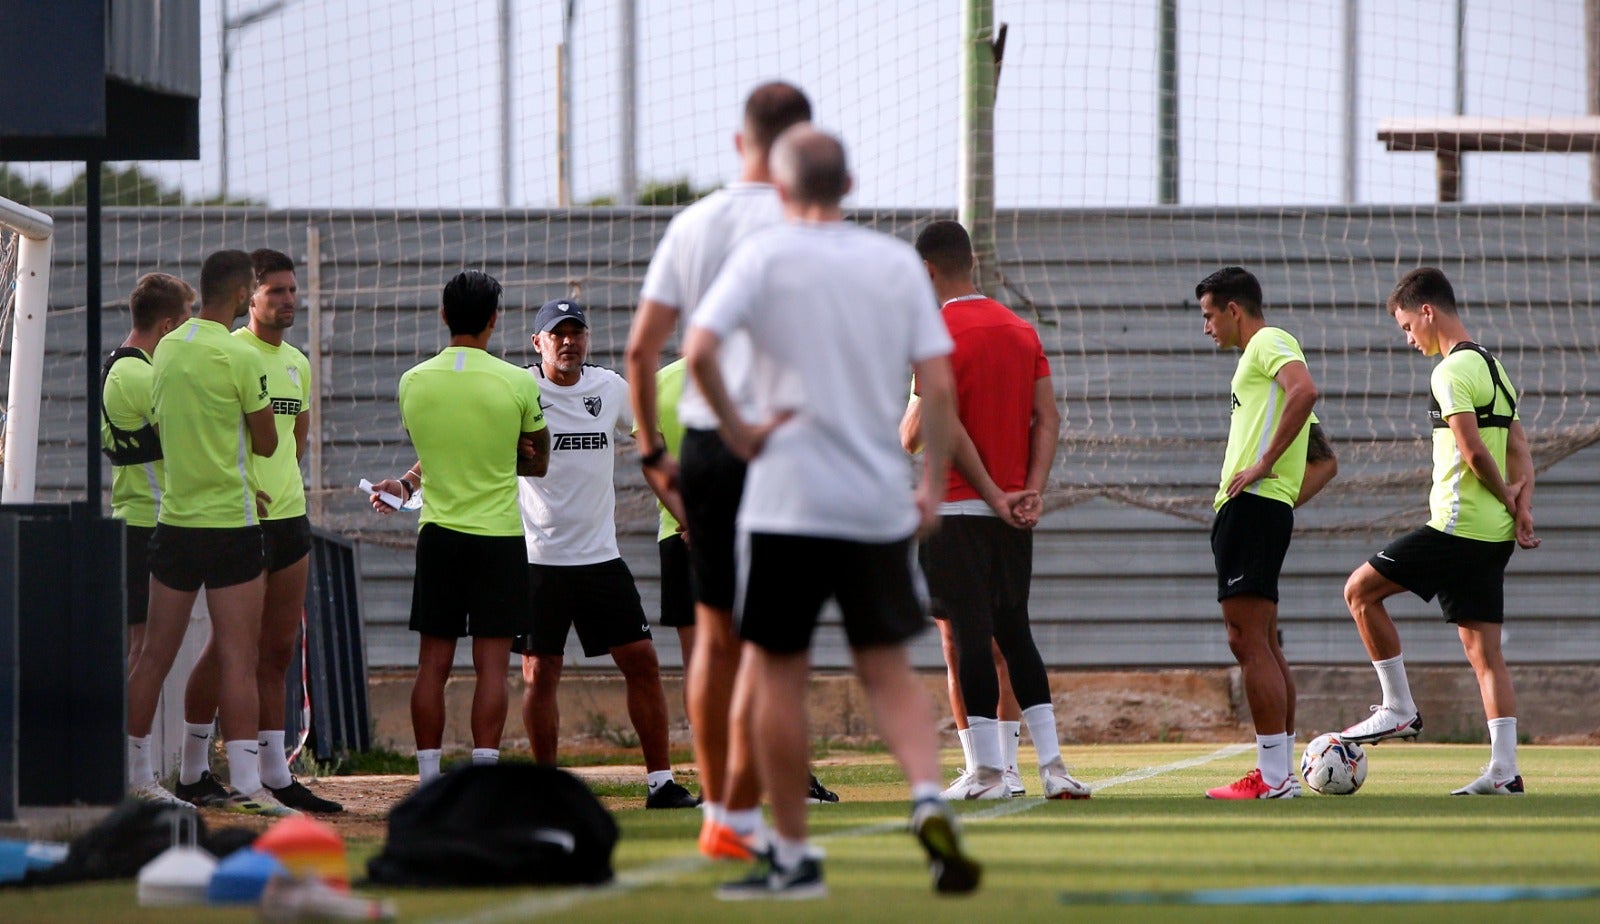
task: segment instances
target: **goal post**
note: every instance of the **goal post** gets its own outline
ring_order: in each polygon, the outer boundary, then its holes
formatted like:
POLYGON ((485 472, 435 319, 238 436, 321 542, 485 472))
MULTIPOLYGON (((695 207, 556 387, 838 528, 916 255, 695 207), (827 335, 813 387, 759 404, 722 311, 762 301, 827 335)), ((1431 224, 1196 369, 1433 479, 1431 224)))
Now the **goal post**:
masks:
POLYGON ((10 291, 0 290, 0 304, 9 309, 11 325, 10 364, 6 404, 0 426, 0 464, 3 468, 3 486, 0 490, 0 503, 33 503, 35 494, 37 454, 54 220, 50 216, 0 196, 0 224, 15 234, 15 270, 10 291))

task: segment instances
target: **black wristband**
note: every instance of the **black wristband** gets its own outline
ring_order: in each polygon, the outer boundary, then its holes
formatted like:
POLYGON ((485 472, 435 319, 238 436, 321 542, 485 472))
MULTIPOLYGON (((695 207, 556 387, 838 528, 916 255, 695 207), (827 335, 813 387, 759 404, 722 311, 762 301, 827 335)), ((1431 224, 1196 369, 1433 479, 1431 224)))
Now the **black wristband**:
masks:
POLYGON ((662 445, 658 445, 654 450, 639 457, 639 462, 641 466, 647 468, 652 467, 658 463, 666 454, 666 448, 662 445))

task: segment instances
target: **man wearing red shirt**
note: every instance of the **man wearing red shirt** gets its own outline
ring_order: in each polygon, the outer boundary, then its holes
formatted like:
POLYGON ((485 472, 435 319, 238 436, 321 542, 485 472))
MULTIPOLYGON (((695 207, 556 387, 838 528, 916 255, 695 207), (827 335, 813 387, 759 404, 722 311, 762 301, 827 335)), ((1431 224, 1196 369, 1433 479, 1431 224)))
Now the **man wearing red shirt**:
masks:
MULTIPOLYGON (((1006 765, 997 713, 1000 691, 992 649, 997 644, 1005 659, 1021 713, 1037 750, 1041 780, 1046 798, 1088 798, 1091 789, 1071 776, 1062 760, 1047 675, 1029 626, 1028 607, 1032 562, 1032 530, 1042 511, 1041 493, 1049 475, 1061 426, 1047 359, 1035 330, 1003 305, 980 294, 973 282, 974 257, 969 236, 958 222, 942 220, 926 226, 915 242, 930 276, 955 348, 952 358, 960 426, 952 434, 953 463, 940 513, 940 528, 921 545, 921 560, 935 604, 935 615, 947 620, 956 640, 958 678, 970 734, 973 768, 946 793, 948 798, 995 799, 1012 795, 1003 775, 1006 765)), ((913 452, 919 443, 920 413, 914 401, 902 426, 902 442, 913 452)))

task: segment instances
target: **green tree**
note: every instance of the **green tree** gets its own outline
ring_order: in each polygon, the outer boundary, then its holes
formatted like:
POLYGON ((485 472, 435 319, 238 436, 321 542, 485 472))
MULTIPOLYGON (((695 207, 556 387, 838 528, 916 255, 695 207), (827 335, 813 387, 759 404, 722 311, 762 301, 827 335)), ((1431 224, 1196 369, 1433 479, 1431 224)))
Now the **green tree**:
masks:
MULTIPOLYGON (((102 206, 256 205, 260 204, 247 199, 230 199, 225 202, 214 199, 188 200, 179 190, 166 186, 161 180, 146 173, 136 163, 120 168, 103 163, 100 167, 102 206)), ((0 164, 0 195, 31 207, 40 208, 85 205, 87 198, 87 173, 81 169, 69 184, 56 191, 42 181, 30 182, 0 164)))

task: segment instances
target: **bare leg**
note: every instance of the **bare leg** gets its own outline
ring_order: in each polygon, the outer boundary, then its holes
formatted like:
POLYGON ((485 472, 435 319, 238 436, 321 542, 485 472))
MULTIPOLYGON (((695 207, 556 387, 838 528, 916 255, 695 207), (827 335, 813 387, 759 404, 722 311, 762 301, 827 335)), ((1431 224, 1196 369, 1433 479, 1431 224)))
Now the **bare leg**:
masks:
POLYGON ((1501 644, 1501 625, 1492 623, 1465 622, 1458 625, 1458 633, 1469 661, 1476 675, 1487 719, 1515 716, 1518 709, 1511 678, 1503 656, 1501 644))
POLYGON ((198 591, 182 591, 167 587, 152 576, 143 649, 137 661, 130 670, 128 680, 128 734, 133 737, 145 737, 150 734, 163 684, 181 646, 188 627, 190 613, 198 595, 198 591))
POLYGON ((310 557, 306 556, 293 564, 267 575, 259 645, 260 656, 257 672, 257 684, 259 699, 259 724, 261 729, 280 730, 285 728, 285 700, 286 674, 293 655, 303 612, 310 557))
POLYGON ((207 604, 212 623, 212 637, 210 645, 215 651, 219 668, 218 711, 223 741, 257 740, 259 708, 257 685, 258 652, 265 587, 264 574, 249 581, 220 589, 206 588, 207 604))
MULTIPOLYGON (((741 670, 750 674, 751 723, 753 751, 763 787, 769 795, 774 827, 782 837, 796 841, 806 838, 806 795, 808 783, 808 718, 805 698, 809 667, 809 653, 775 654, 750 644, 741 670)), ((924 708, 925 729, 931 741, 933 732, 930 716, 924 708)))
POLYGON ((498 749, 503 735, 508 708, 507 677, 512 641, 511 637, 475 637, 472 641, 472 655, 476 679, 471 710, 471 728, 475 749, 498 749))
POLYGON ((1021 721, 1021 708, 1011 684, 1008 665, 997 643, 992 646, 1000 694, 998 704, 997 717, 999 721, 1021 721))
POLYGON ((706 802, 725 803, 726 772, 728 763, 730 707, 735 676, 739 668, 741 643, 733 629, 731 612, 697 603, 695 649, 687 679, 687 692, 702 792, 706 802))
POLYGON ((1281 646, 1279 624, 1275 613, 1273 621, 1268 633, 1268 638, 1272 653, 1282 675, 1285 692, 1285 731, 1295 729, 1297 693, 1291 669, 1281 646))
POLYGON ((693 658, 696 634, 696 629, 692 625, 675 628, 679 640, 684 679, 682 692, 685 715, 689 715, 689 705, 688 678, 693 658))
POLYGON ((128 627, 126 636, 128 645, 127 652, 127 668, 130 675, 143 647, 145 624, 139 623, 128 627))
POLYGON ((1282 734, 1286 729, 1287 695, 1282 668, 1274 654, 1270 637, 1276 620, 1277 603, 1256 595, 1240 595, 1221 600, 1229 646, 1241 668, 1245 690, 1256 733, 1260 735, 1282 734))
POLYGON ((560 717, 557 691, 564 664, 563 656, 524 655, 522 659, 524 686, 521 708, 524 726, 528 735, 534 760, 538 763, 554 766, 557 760, 560 717))
MULTIPOLYGON (((959 730, 966 730, 968 726, 966 707, 959 680, 959 648, 957 644, 954 631, 948 619, 938 619, 934 621, 939 631, 942 651, 947 670, 946 675, 948 696, 955 727, 959 730)), ((1005 688, 1009 693, 1009 681, 1007 677, 1005 688)), ((1011 699, 1014 705, 1015 698, 1013 693, 1011 699)))
POLYGON ((1345 587, 1345 600, 1359 632, 1370 659, 1374 661, 1386 660, 1400 655, 1402 651, 1398 632, 1383 603, 1389 597, 1404 591, 1404 587, 1382 576, 1368 563, 1363 562, 1350 576, 1345 587))
POLYGON ((647 770, 651 772, 671 769, 668 742, 666 702, 662 686, 659 664, 654 645, 648 638, 610 649, 613 661, 624 676, 628 711, 631 722, 639 739, 647 770))
POLYGON ((416 746, 418 750, 437 749, 441 748, 445 717, 444 687, 451 673, 457 639, 420 634, 418 665, 410 701, 410 708, 416 746))
POLYGON ((217 719, 222 669, 218 652, 217 634, 213 618, 208 625, 209 634, 195 662, 185 683, 184 700, 184 714, 186 723, 208 725, 217 719))
MULTIPOLYGON (((754 686, 758 681, 755 670, 744 666, 750 663, 750 655, 742 656, 735 680, 729 719, 729 744, 725 769, 724 804, 731 810, 758 808, 762 790, 762 781, 753 751, 755 746, 753 735, 754 686)), ((809 757, 807 753, 802 762, 808 765, 809 757)), ((802 792, 807 788, 803 781, 802 792)))
POLYGON ((912 670, 905 646, 896 644, 853 649, 852 654, 856 670, 873 711, 879 730, 911 784, 925 783, 936 784, 938 779, 938 761, 937 738, 934 728, 932 703, 912 670))

